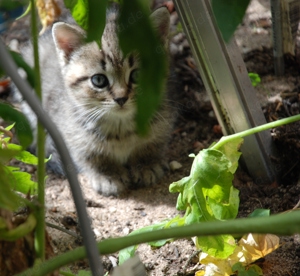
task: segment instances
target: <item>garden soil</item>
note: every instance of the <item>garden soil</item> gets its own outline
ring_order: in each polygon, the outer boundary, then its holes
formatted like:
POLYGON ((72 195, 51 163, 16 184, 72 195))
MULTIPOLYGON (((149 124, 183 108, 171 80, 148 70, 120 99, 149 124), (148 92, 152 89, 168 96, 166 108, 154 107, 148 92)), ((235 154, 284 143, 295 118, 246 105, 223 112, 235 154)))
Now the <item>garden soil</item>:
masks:
MULTIPOLYGON (((130 191, 121 197, 103 197, 92 190, 84 175, 80 176, 81 184, 92 226, 97 240, 128 235, 133 230, 184 214, 175 209, 178 194, 169 193, 169 184, 189 174, 193 159, 189 155, 207 147, 222 137, 222 131, 216 119, 184 34, 177 31, 178 18, 176 11, 172 10, 172 3, 169 2, 169 8, 173 11, 171 15, 173 36, 171 46, 171 50, 177 76, 176 90, 178 110, 178 116, 169 146, 167 155, 170 162, 175 161, 181 164, 176 170, 171 171, 154 187, 130 191)), ((256 96, 267 120, 272 121, 299 113, 300 89, 299 46, 296 40, 296 56, 285 55, 285 74, 281 77, 275 77, 272 50, 270 1, 265 0, 253 0, 248 8, 243 24, 236 31, 235 36, 249 72, 258 73, 262 82, 255 87, 256 96)), ((234 180, 234 185, 240 192, 240 200, 239 217, 245 217, 258 208, 270 209, 272 214, 288 211, 296 207, 300 197, 300 182, 298 182, 300 167, 300 123, 296 123, 291 126, 285 126, 271 130, 274 143, 278 150, 278 156, 271 157, 279 175, 278 181, 262 185, 255 182, 241 166, 238 170, 234 180)), ((149 275, 155 276, 168 275, 194 275, 196 271, 204 267, 198 263, 197 251, 191 239, 180 239, 158 248, 153 248, 148 245, 139 246, 138 253, 149 275)), ((46 223, 57 225, 78 235, 78 223, 74 205, 67 180, 49 174, 46 190, 46 223)), ((281 237, 279 249, 259 260, 258 264, 266 276, 293 276, 300 275, 300 236, 295 235, 288 237, 281 237)), ((82 240, 52 227, 47 227, 55 255, 75 248, 82 244, 82 240)), ((7 43, 14 44, 16 40, 21 43, 28 38, 28 21, 22 24, 16 23, 9 32, 3 36, 7 43)), ((105 271, 111 271, 117 262, 118 253, 103 257, 105 271)), ((71 265, 72 270, 88 269, 88 262, 84 260, 71 265)), ((26 165, 23 169, 35 174, 35 168, 26 165)), ((158 0, 155 5, 162 4, 158 0)))

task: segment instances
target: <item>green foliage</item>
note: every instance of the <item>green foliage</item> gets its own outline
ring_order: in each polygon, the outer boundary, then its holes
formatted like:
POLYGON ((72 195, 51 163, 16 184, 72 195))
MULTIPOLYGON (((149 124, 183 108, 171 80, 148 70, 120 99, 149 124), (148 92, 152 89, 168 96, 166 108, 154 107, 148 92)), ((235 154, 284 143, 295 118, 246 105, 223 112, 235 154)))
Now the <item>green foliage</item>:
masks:
POLYGON ((65 3, 66 8, 70 9, 72 16, 78 24, 79 25, 85 30, 87 31, 88 29, 88 1, 86 0, 64 0, 64 5, 65 3))
POLYGON ((235 275, 242 276, 258 276, 263 275, 263 273, 260 267, 256 265, 251 265, 247 267, 244 266, 240 263, 235 263, 237 264, 233 265, 232 270, 237 274, 235 275))
POLYGON ((76 21, 83 29, 87 31, 87 42, 94 41, 100 42, 101 37, 105 27, 106 12, 108 0, 104 0, 100 1, 96 0, 64 0, 65 5, 71 12, 73 17, 76 21))
POLYGON ((12 107, 6 104, 2 103, 0 103, 0 117, 2 117, 5 121, 10 122, 15 122, 15 130, 21 146, 25 148, 31 144, 33 140, 33 137, 30 125, 27 119, 23 114, 12 107))
POLYGON ((218 26, 225 41, 228 42, 233 34, 238 25, 241 23, 248 5, 250 4, 250 0, 212 0, 212 7, 215 17, 218 26))
POLYGON ((139 86, 137 96, 137 114, 136 119, 138 131, 142 134, 147 134, 148 123, 151 119, 154 112, 158 107, 161 101, 161 97, 164 86, 164 80, 167 70, 166 56, 163 45, 162 45, 157 33, 154 29, 150 20, 147 2, 140 0, 133 0, 129 1, 123 1, 119 20, 119 43, 124 55, 126 55, 133 51, 139 52, 140 61, 139 86))
MULTIPOLYGON (((134 231, 129 235, 161 229, 192 224, 202 222, 233 219, 237 216, 239 204, 238 190, 233 187, 232 183, 233 177, 238 165, 238 160, 241 154, 238 150, 243 140, 242 138, 234 138, 229 142, 218 147, 218 143, 213 146, 219 149, 203 149, 195 158, 191 170, 191 175, 171 184, 169 190, 173 193, 178 192, 179 194, 177 201, 176 208, 185 212, 184 217, 176 217, 170 220, 166 221, 134 231)), ((234 238, 230 235, 221 235, 223 236, 200 237, 196 237, 196 246, 200 248, 204 252, 206 252, 212 256, 220 258, 225 258, 232 254, 236 246, 234 238)), ((120 263, 133 256, 137 247, 135 245, 120 252, 119 257, 120 263)), ((161 246, 168 240, 164 240, 157 243, 152 243, 151 246, 161 246)))
POLYGON ((259 83, 261 83, 261 79, 259 75, 255 73, 248 73, 249 76, 252 84, 255 88, 259 83))
POLYGON ((269 217, 270 215, 270 210, 268 209, 257 209, 253 211, 248 217, 269 217))
MULTIPOLYGON (((232 185, 233 175, 238 165, 238 160, 241 154, 238 150, 242 140, 240 137, 222 146, 217 150, 213 149, 206 149, 201 151, 195 158, 191 170, 190 176, 186 177, 179 181, 175 182, 170 185, 170 193, 179 192, 177 203, 177 209, 185 211, 185 224, 218 220, 226 220, 236 218, 238 212, 239 202, 238 191, 232 185)), ((235 248, 234 237, 227 235, 222 236, 208 237, 200 237, 196 238, 196 245, 209 255, 220 258, 225 258, 231 254, 235 248)))
POLYGON ((0 3, 0 10, 8 11, 13 10, 19 7, 25 6, 29 4, 29 0, 20 0, 16 1, 8 0, 1 0, 0 3))
POLYGON ((6 137, 8 133, 12 137, 10 130, 15 124, 9 126, 3 130, 0 129, 0 145, 3 145, 0 148, 0 180, 1 190, 6 191, 3 198, 0 198, 0 207, 11 210, 14 210, 19 204, 20 199, 12 190, 20 192, 24 194, 37 194, 37 183, 31 180, 31 175, 25 172, 20 171, 20 168, 7 165, 10 160, 14 158, 24 163, 28 164, 37 165, 37 158, 30 153, 22 149, 21 145, 17 145, 10 142, 11 137, 6 137), (7 205, 7 197, 11 203, 7 205))

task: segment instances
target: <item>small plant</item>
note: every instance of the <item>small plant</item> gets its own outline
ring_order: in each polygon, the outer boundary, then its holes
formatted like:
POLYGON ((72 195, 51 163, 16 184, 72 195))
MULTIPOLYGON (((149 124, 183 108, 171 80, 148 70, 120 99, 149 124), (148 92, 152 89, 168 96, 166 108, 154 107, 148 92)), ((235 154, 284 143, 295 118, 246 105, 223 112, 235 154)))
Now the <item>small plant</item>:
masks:
POLYGON ((259 83, 261 83, 261 79, 259 75, 255 73, 248 73, 249 76, 252 84, 255 88, 259 83))
MULTIPOLYGON (((0 209, 6 213, 15 211, 21 207, 26 207, 33 211, 37 208, 33 203, 24 197, 26 196, 35 195, 37 191, 37 183, 31 180, 31 175, 28 173, 20 171, 20 167, 14 167, 9 164, 12 159, 15 159, 27 164, 37 164, 37 158, 28 152, 23 150, 22 147, 11 142, 13 134, 10 130, 14 127, 14 123, 6 128, 0 127, 0 191, 1 189, 0 198, 0 209), (15 192, 19 192, 24 195, 22 196, 15 192)), ((36 219, 34 214, 30 213, 25 221, 21 224, 14 228, 11 227, 12 222, 5 217, 0 216, 0 240, 13 241, 25 236, 35 228, 36 224, 36 219)))
MULTIPOLYGON (((238 163, 241 154, 238 150, 243 142, 243 137, 277 126, 295 121, 300 119, 299 115, 267 124, 232 135, 222 137, 220 141, 212 145, 207 149, 202 150, 195 156, 190 175, 178 181, 171 184, 169 188, 170 192, 179 194, 177 201, 176 208, 186 212, 183 217, 178 216, 169 220, 163 221, 157 224, 133 231, 130 235, 157 230, 213 221, 219 221, 232 220, 236 218, 239 206, 239 201, 238 190, 233 187, 232 182, 238 163)), ((239 236, 240 241, 236 242, 235 237, 227 233, 226 235, 202 236, 195 237, 193 240, 197 248, 201 250, 200 259, 201 263, 206 264, 208 269, 212 275, 232 275, 234 271, 241 270, 243 266, 247 265, 262 257, 279 247, 279 240, 277 236, 271 235, 253 235, 239 236), (214 272, 211 267, 216 267, 214 272), (268 240, 273 240, 269 244, 268 240)), ((135 254, 136 246, 132 246, 121 251, 119 255, 119 260, 121 264, 127 259, 135 254)), ((249 216, 256 217, 269 216, 269 210, 258 210, 249 216)), ((152 246, 161 246, 171 240, 159 240, 161 241, 148 243, 152 246)), ((261 270, 256 266, 251 268, 258 273, 253 275, 261 275, 261 270)), ((197 276, 206 275, 204 271, 197 273, 197 276)))

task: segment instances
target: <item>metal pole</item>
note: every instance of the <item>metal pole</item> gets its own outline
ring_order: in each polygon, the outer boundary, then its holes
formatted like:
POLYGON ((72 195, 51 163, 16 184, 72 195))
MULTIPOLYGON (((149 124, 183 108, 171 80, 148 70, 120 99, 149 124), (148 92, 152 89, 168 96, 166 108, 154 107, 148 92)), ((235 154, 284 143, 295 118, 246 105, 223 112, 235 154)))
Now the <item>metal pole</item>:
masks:
MULTIPOLYGON (((194 57, 197 62, 199 71, 207 91, 210 97, 213 107, 224 134, 229 134, 238 132, 259 125, 266 123, 259 102, 256 98, 254 89, 251 83, 249 76, 238 47, 233 39, 227 45, 223 40, 216 25, 209 0, 174 0, 175 6, 190 44, 194 57)), ((275 176, 269 156, 273 153, 271 134, 266 131, 259 134, 251 136, 245 138, 244 143, 241 149, 243 154, 245 164, 248 170, 255 182, 261 184, 270 183, 274 180, 275 176)))
POLYGON ((284 67, 283 46, 283 39, 282 28, 281 21, 282 23, 281 7, 280 0, 271 0, 271 7, 272 21, 273 41, 273 45, 274 65, 275 75, 280 76, 284 74, 284 67))

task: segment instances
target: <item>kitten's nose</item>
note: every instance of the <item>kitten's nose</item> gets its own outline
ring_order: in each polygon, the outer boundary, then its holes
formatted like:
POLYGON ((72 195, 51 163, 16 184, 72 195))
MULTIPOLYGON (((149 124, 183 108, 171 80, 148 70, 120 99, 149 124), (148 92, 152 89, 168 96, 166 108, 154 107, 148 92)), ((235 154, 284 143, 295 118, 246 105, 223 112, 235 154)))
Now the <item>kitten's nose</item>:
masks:
POLYGON ((118 98, 115 98, 114 101, 118 103, 121 107, 125 104, 128 99, 128 97, 122 97, 118 98))

